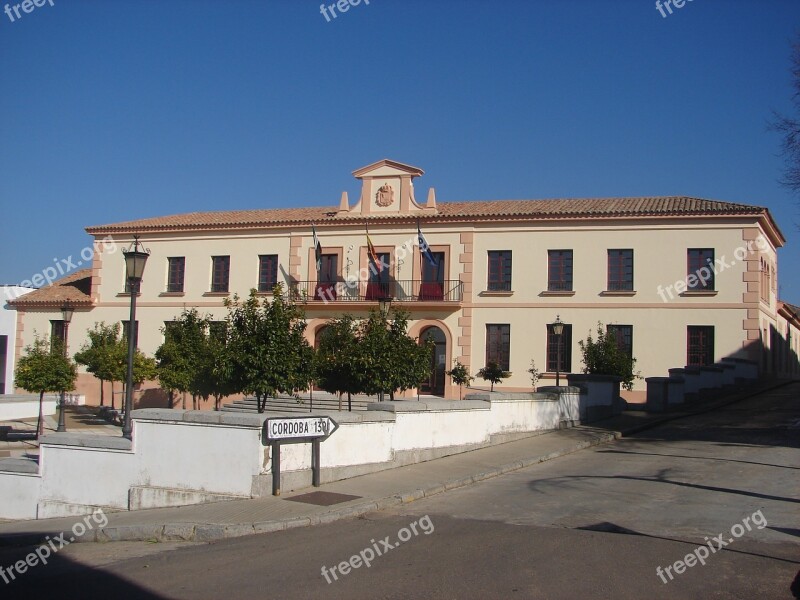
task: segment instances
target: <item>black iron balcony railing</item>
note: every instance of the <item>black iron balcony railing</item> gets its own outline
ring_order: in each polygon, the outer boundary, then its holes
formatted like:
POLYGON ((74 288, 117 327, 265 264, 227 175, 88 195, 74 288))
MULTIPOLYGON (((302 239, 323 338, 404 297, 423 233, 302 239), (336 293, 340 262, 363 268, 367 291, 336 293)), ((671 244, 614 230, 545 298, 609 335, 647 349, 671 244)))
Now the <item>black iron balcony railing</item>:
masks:
POLYGON ((390 298, 394 301, 405 302, 461 302, 463 297, 463 285, 461 281, 451 280, 440 282, 428 282, 417 280, 405 280, 385 282, 345 281, 327 283, 302 281, 290 284, 289 290, 295 299, 304 301, 343 302, 367 302, 390 298))

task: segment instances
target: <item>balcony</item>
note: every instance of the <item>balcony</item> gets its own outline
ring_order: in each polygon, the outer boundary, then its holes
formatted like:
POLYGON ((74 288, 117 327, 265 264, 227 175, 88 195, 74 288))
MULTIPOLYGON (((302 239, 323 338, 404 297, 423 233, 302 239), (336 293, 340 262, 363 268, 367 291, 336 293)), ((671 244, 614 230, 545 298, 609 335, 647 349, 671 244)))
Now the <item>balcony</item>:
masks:
POLYGON ((295 299, 305 302, 376 302, 383 298, 390 298, 396 302, 461 303, 463 298, 463 283, 455 279, 441 282, 426 282, 418 280, 404 280, 387 282, 345 281, 329 283, 303 281, 290 284, 289 290, 295 299))

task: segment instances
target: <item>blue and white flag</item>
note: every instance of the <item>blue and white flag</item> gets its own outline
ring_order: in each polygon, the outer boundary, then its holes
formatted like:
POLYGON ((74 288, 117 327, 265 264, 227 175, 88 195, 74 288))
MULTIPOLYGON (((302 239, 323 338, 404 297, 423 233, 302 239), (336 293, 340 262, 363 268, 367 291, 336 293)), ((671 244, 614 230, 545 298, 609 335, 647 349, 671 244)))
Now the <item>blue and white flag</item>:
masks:
POLYGON ((314 251, 315 251, 316 267, 317 273, 319 273, 321 269, 322 248, 317 235, 314 224, 312 222, 312 228, 314 251))
POLYGON ((432 266, 436 267, 437 263, 436 259, 433 254, 428 243, 423 234, 418 223, 418 243, 421 253, 429 263, 432 266))

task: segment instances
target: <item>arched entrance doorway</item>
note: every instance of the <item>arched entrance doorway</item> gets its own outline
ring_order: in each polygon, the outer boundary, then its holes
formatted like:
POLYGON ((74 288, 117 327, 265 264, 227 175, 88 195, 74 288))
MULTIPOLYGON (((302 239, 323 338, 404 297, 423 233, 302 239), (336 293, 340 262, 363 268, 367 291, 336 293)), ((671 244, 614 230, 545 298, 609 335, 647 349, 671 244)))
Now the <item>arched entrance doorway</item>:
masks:
POLYGON ((434 347, 431 359, 431 374, 427 382, 423 382, 420 389, 421 392, 430 394, 443 396, 445 389, 447 345, 445 333, 440 329, 434 325, 423 330, 420 339, 422 342, 433 341, 434 347))

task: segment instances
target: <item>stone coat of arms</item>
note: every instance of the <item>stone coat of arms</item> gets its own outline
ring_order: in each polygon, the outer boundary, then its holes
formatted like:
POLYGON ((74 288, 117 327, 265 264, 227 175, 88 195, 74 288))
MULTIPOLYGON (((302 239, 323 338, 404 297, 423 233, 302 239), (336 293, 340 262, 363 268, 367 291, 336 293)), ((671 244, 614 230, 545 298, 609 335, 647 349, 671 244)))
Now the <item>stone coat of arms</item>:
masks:
POLYGON ((387 207, 393 204, 394 200, 394 191, 389 184, 385 184, 379 188, 376 195, 376 202, 378 206, 383 207, 387 207))

